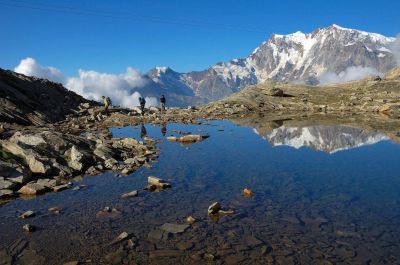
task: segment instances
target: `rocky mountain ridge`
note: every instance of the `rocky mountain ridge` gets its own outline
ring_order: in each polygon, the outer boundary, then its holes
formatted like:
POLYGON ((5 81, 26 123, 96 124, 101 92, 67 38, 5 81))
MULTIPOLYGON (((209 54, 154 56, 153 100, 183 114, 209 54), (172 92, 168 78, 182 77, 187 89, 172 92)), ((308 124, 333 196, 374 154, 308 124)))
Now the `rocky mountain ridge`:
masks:
POLYGON ((61 85, 47 80, 34 77, 30 77, 10 71, 4 70, 0 68, 0 122, 15 123, 27 125, 38 125, 50 122, 55 122, 64 119, 67 114, 75 113, 81 103, 88 103, 91 102, 73 92, 68 90, 61 85))
POLYGON ((286 35, 273 34, 270 38, 254 50, 249 56, 225 62, 218 63, 203 71, 195 71, 187 73, 178 73, 167 67, 157 67, 151 70, 148 74, 155 83, 167 88, 178 88, 186 93, 193 90, 193 94, 207 102, 223 98, 244 88, 249 85, 259 84, 269 80, 285 82, 300 82, 313 85, 318 84, 321 77, 324 73, 331 73, 338 74, 353 66, 375 69, 379 73, 384 73, 396 66, 396 60, 390 48, 395 39, 378 34, 357 30, 344 28, 334 24, 326 28, 320 28, 308 34, 297 32, 286 35))

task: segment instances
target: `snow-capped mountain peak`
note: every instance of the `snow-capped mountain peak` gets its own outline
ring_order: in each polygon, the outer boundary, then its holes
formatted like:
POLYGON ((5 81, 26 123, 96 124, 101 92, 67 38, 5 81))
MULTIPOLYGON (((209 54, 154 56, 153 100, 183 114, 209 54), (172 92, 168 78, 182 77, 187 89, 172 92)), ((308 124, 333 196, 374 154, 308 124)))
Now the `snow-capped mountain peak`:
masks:
POLYGON ((378 34, 347 28, 334 24, 325 28, 319 28, 310 33, 304 33, 300 31, 285 35, 273 34, 247 57, 235 59, 227 62, 218 63, 203 71, 197 71, 186 73, 177 73, 166 67, 158 67, 150 71, 149 75, 156 82, 165 84, 167 83, 175 85, 180 84, 192 90, 195 95, 208 101, 222 98, 241 90, 246 86, 261 83, 267 80, 274 80, 284 82, 303 82, 309 84, 318 84, 322 75, 328 72, 338 75, 352 67, 374 69, 376 73, 384 73, 398 65, 391 50, 391 45, 395 39, 378 34))

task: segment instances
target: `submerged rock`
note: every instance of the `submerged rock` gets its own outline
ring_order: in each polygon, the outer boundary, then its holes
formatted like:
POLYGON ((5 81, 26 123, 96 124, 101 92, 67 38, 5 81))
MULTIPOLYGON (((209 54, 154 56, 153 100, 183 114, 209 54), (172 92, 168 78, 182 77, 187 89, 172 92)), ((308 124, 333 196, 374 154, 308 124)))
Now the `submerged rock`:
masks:
POLYGON ((161 229, 162 230, 166 232, 175 234, 182 233, 191 226, 187 225, 188 224, 179 224, 165 223, 160 227, 161 229))
POLYGON ((36 229, 36 227, 32 225, 28 224, 24 224, 26 225, 22 225, 24 226, 22 227, 24 231, 29 232, 34 232, 36 229))
POLYGON ((250 189, 246 188, 244 188, 242 194, 243 192, 243 196, 248 197, 252 197, 254 194, 250 189))
POLYGON ((221 206, 219 202, 215 202, 209 206, 208 209, 208 214, 216 214, 221 210, 221 206))
POLYGON ((159 178, 153 176, 149 176, 148 179, 148 184, 146 188, 147 190, 152 191, 157 190, 161 190, 172 187, 171 186, 171 184, 167 182, 166 181, 159 178))
POLYGON ((128 238, 129 236, 130 235, 126 232, 123 232, 109 244, 112 244, 110 245, 115 244, 124 240, 128 238))
POLYGON ((191 216, 189 216, 186 218, 186 222, 189 224, 192 224, 196 222, 196 219, 191 216))
POLYGON ((136 197, 138 196, 138 192, 139 191, 135 190, 127 193, 122 194, 121 197, 121 198, 125 198, 136 197))
POLYGON ((25 212, 19 216, 20 218, 24 219, 35 216, 35 213, 31 210, 29 210, 25 212))

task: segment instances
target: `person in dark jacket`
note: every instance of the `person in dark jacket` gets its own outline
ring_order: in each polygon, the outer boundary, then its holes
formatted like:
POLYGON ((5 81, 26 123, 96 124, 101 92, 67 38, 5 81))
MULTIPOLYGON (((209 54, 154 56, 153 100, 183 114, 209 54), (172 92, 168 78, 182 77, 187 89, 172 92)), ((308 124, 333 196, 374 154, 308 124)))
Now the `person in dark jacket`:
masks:
POLYGON ((161 106, 161 114, 164 114, 165 110, 166 99, 164 95, 163 94, 160 98, 161 106))
POLYGON ((146 102, 145 98, 143 97, 139 97, 139 101, 141 110, 142 117, 144 114, 144 110, 146 102))

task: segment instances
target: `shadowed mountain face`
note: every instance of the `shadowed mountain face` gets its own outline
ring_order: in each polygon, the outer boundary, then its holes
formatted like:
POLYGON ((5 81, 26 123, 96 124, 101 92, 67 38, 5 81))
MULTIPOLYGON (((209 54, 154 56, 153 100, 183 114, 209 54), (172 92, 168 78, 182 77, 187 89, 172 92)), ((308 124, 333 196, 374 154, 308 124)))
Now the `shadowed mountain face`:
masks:
POLYGON ((0 69, 0 122, 7 122, 28 125, 33 124, 38 125, 50 122, 54 122, 62 120, 68 114, 70 114, 77 110, 80 103, 90 102, 73 92, 66 89, 60 84, 41 79, 34 77, 30 77, 10 71, 0 69))
POLYGON ((385 134, 378 132, 370 132, 362 129, 344 126, 328 126, 320 125, 322 126, 298 127, 290 127, 288 128, 283 126, 261 135, 255 128, 254 132, 260 135, 264 139, 270 142, 274 146, 279 146, 283 145, 290 146, 297 149, 303 147, 308 147, 319 151, 323 151, 331 154, 335 152, 377 143, 389 139, 385 134))
POLYGON ((188 96, 192 93, 204 101, 210 101, 220 99, 239 91, 247 86, 262 83, 268 80, 273 80, 285 82, 303 82, 307 84, 318 84, 320 76, 327 72, 337 74, 344 72, 347 68, 352 66, 367 67, 381 73, 386 72, 396 66, 395 57, 389 48, 395 39, 372 33, 356 30, 343 28, 335 25, 326 28, 318 29, 307 35, 301 32, 285 35, 273 34, 269 39, 257 48, 247 57, 219 63, 206 70, 186 73, 178 73, 166 67, 156 67, 147 74, 153 81, 167 91, 174 89, 173 93, 188 96))

